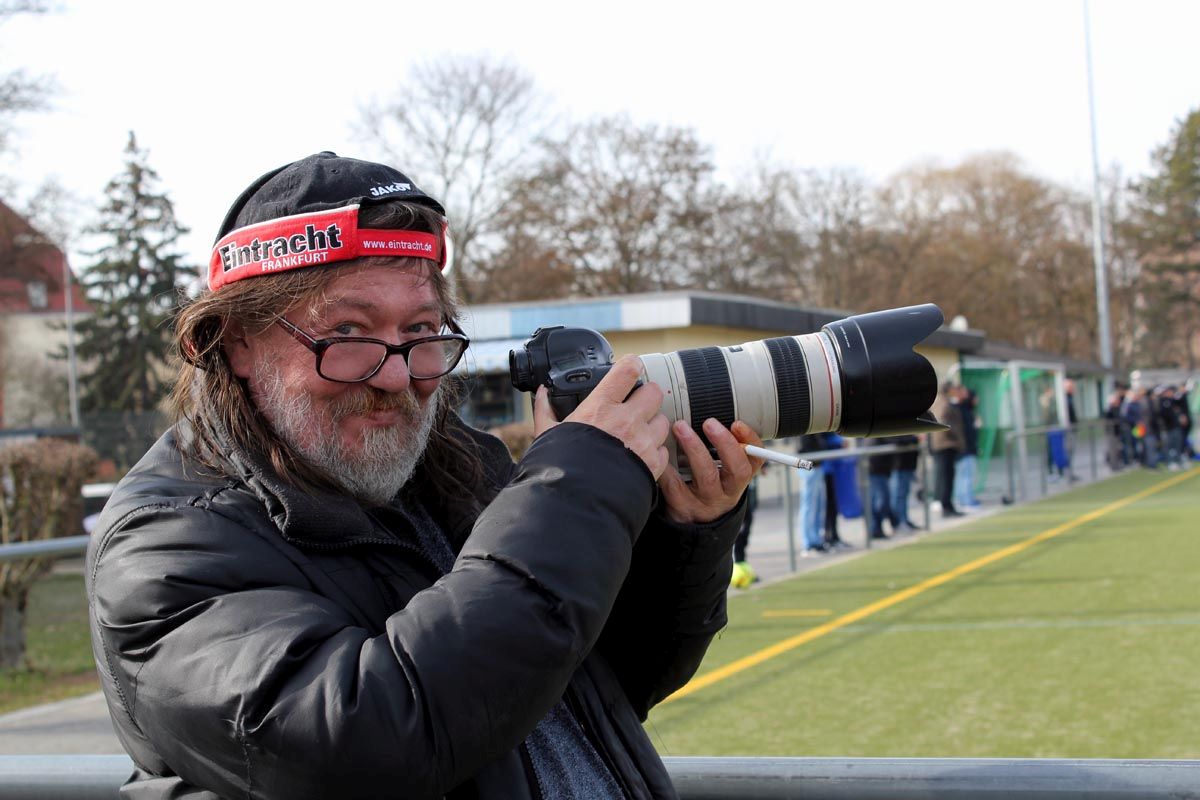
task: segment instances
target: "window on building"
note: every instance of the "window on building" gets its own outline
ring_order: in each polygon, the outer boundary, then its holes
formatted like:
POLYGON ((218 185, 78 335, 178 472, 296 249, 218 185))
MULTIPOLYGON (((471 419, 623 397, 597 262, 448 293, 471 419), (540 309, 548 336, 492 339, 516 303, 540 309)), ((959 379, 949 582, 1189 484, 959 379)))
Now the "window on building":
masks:
POLYGON ((39 281, 32 281, 26 284, 29 303, 32 309, 45 309, 48 305, 48 292, 46 283, 39 281))

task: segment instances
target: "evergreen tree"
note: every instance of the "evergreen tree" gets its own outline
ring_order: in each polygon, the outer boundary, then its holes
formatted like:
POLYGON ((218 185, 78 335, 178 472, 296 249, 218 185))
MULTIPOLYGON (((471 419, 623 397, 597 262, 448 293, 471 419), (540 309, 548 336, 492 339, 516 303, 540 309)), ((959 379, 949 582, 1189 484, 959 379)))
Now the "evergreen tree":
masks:
POLYGON ((1138 228, 1143 272, 1143 296, 1146 307, 1147 357, 1161 366, 1172 365, 1194 369, 1200 361, 1195 345, 1200 336, 1200 109, 1196 109, 1176 125, 1169 141, 1153 153, 1154 172, 1134 186, 1137 198, 1135 219, 1138 228))
POLYGON ((89 368, 81 384, 81 405, 84 411, 153 411, 167 392, 167 361, 171 348, 171 323, 182 285, 192 271, 180 263, 181 255, 174 249, 181 235, 189 231, 177 222, 170 198, 158 189, 159 179, 131 131, 125 153, 125 168, 105 188, 106 201, 97 223, 86 230, 102 242, 102 246, 87 254, 97 259, 83 274, 82 281, 95 314, 78 324, 80 361, 89 368))

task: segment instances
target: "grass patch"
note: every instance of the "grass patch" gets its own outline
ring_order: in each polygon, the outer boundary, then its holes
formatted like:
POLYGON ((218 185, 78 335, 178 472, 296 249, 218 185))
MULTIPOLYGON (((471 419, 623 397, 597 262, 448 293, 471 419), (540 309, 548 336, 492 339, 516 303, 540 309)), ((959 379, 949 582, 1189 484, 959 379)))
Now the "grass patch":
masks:
POLYGON ((0 713, 95 691, 99 686, 91 650, 83 576, 71 574, 51 574, 38 582, 33 588, 29 601, 27 623, 27 668, 22 670, 0 670, 0 713))
MULTIPOLYGON (((820 637, 655 710, 647 728, 664 755, 930 757, 1200 758, 1200 703, 1194 668, 1200 657, 1200 469, 1180 483, 820 637)), ((983 519, 900 548, 877 552, 731 598, 729 626, 712 646, 699 676, 933 577, 1175 477, 1139 471, 983 519), (808 609, 830 609, 829 617, 800 617, 808 609)))

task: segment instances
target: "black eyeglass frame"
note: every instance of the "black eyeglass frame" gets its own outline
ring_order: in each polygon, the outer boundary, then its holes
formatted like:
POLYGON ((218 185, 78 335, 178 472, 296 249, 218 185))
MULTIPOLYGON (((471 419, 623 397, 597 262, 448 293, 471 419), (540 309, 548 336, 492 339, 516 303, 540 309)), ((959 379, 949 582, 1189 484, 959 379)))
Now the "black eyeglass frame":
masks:
POLYGON ((332 337, 321 339, 316 339, 283 317, 277 317, 276 323, 312 352, 316 358, 315 366, 317 373, 322 379, 339 383, 356 383, 368 381, 376 375, 391 356, 400 355, 409 369, 411 377, 416 380, 430 380, 447 375, 457 366, 471 341, 453 320, 447 320, 445 324, 453 333, 418 338, 398 345, 370 337, 332 337), (363 377, 353 380, 343 380, 326 376, 321 369, 324 355, 330 346, 343 342, 360 342, 382 345, 385 349, 384 355, 373 369, 363 377), (457 358, 447 367, 445 371, 433 376, 412 376, 409 361, 409 354, 414 347, 425 343, 437 341, 457 341, 462 343, 457 358))

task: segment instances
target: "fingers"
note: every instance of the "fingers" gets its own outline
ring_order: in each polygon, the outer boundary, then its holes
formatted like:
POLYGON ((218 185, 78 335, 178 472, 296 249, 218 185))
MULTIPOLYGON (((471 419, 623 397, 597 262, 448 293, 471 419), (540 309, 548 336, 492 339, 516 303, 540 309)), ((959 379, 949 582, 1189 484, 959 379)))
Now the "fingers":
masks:
POLYGON ((641 361, 635 357, 625 357, 616 362, 597 386, 570 415, 567 420, 594 426, 619 439, 642 460, 656 479, 661 475, 669 460, 669 453, 664 445, 669 431, 669 422, 660 409, 663 397, 662 389, 652 383, 647 383, 633 391, 641 375, 641 361))
POLYGON ((623 403, 634 387, 641 375, 641 361, 635 356, 624 356, 617 361, 588 397, 598 397, 613 403, 623 403))
POLYGON ((533 409, 534 432, 536 436, 557 425, 558 421, 550 404, 548 390, 544 385, 540 385, 535 394, 533 409))
POLYGON ((660 412, 664 396, 662 389, 656 383, 645 383, 634 391, 624 403, 643 418, 649 419, 660 412))
POLYGON ((711 418, 702 423, 704 434, 716 450, 721 465, 719 471, 699 436, 682 422, 677 423, 675 430, 677 440, 687 456, 696 488, 721 487, 728 489, 744 486, 761 467, 763 461, 746 456, 743 444, 762 444, 760 437, 743 422, 735 422, 731 429, 727 429, 715 419, 711 418))
MULTIPOLYGON (((729 429, 724 428, 714 419, 708 419, 704 425, 704 432, 717 450, 721 463, 721 481, 726 486, 743 486, 748 483, 758 468, 747 454, 741 444, 748 443, 761 444, 761 440, 743 422, 739 428, 745 436, 752 437, 752 441, 744 441, 729 429)), ((739 423, 735 422, 733 427, 738 427, 739 423)))
POLYGON ((691 497, 687 484, 673 466, 668 462, 658 480, 658 484, 668 508, 684 508, 691 497))
MULTIPOLYGON (((672 429, 678 446, 686 458, 691 474, 693 485, 700 490, 711 492, 720 488, 720 478, 717 466, 711 457, 705 444, 688 423, 682 420, 677 420, 672 429)), ((719 426, 715 420, 709 420, 719 426)))
POLYGON ((734 422, 730 430, 737 438, 740 443, 761 446, 763 445, 763 440, 749 425, 739 420, 734 422))

